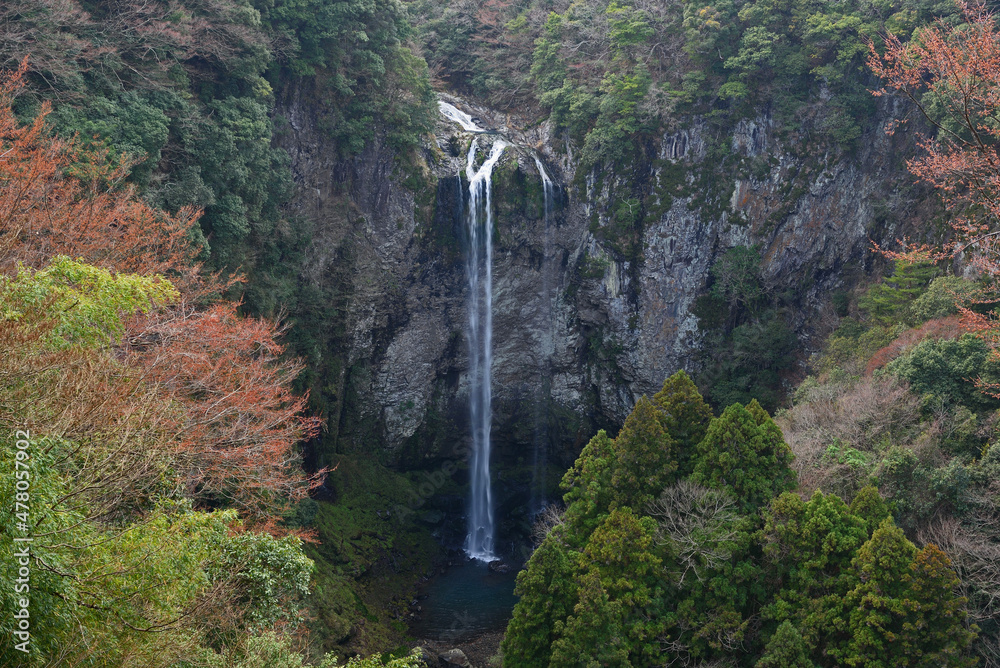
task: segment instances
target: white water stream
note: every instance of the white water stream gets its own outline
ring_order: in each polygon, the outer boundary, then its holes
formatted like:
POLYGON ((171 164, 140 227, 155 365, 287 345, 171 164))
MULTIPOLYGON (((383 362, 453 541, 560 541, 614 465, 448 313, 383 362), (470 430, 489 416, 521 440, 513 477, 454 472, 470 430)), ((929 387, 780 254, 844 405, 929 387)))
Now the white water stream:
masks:
POLYGON ((475 169, 478 138, 472 140, 467 159, 466 173, 469 180, 469 205, 467 219, 469 242, 467 273, 469 292, 469 314, 467 334, 469 348, 470 412, 472 435, 472 450, 470 460, 470 499, 466 550, 471 558, 487 561, 494 560, 494 510, 491 494, 490 471, 490 447, 492 391, 492 232, 493 226, 492 203, 492 170, 508 144, 504 139, 495 139, 486 160, 479 169, 475 169))
POLYGON ((554 349, 552 307, 552 268, 551 264, 553 244, 551 222, 554 205, 554 185, 538 155, 534 153, 533 158, 542 181, 544 202, 544 243, 542 268, 542 289, 540 297, 543 311, 543 321, 546 326, 539 356, 538 380, 534 405, 532 477, 529 511, 534 517, 547 506, 546 490, 548 458, 549 427, 547 417, 548 412, 544 402, 546 391, 546 378, 550 377, 550 363, 554 349))
POLYGON ((442 115, 463 127, 467 131, 480 133, 486 130, 475 124, 471 116, 450 104, 443 101, 438 102, 440 112, 442 115))
MULTIPOLYGON (((495 527, 490 475, 490 463, 492 407, 492 259, 493 249, 492 172, 509 143, 498 136, 493 142, 485 162, 477 169, 475 165, 479 146, 477 137, 472 140, 466 162, 466 173, 469 183, 469 200, 466 220, 469 244, 466 268, 469 292, 468 326, 470 414, 472 449, 470 457, 470 497, 465 550, 471 558, 487 562, 495 559, 495 527)), ((488 131, 478 125, 471 116, 447 102, 439 101, 439 108, 442 115, 469 132, 484 133, 488 131)), ((553 199, 554 186, 539 158, 534 158, 543 182, 547 234, 553 199)), ((535 468, 535 488, 540 480, 539 467, 545 467, 544 457, 540 459, 536 441, 535 468)), ((546 283, 544 299, 548 299, 549 290, 546 283)))

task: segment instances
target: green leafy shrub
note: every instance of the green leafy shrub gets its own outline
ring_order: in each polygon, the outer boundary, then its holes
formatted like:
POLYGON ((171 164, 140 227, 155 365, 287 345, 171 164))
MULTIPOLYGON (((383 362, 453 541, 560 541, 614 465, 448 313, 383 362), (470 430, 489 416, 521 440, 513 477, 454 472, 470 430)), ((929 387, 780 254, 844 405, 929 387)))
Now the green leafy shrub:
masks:
POLYGON ((1000 406, 1000 401, 984 394, 976 388, 974 381, 980 378, 987 381, 1000 377, 1000 369, 992 358, 988 344, 980 338, 970 334, 965 334, 959 338, 952 340, 925 340, 916 345, 911 351, 888 364, 886 370, 907 380, 915 392, 926 394, 947 404, 959 404, 974 410, 990 409, 1000 406))
POLYGON ((911 303, 909 310, 910 322, 916 324, 943 317, 957 313, 956 303, 961 303, 974 295, 977 289, 976 283, 958 277, 948 276, 942 276, 932 280, 926 290, 911 303))
POLYGON ((43 269, 36 271, 21 267, 14 278, 0 277, 0 315, 8 319, 18 320, 29 310, 44 310, 55 315, 57 323, 51 334, 51 343, 57 347, 76 345, 87 347, 109 346, 117 343, 124 331, 123 318, 138 313, 147 312, 175 301, 180 295, 170 282, 159 276, 147 277, 129 274, 113 274, 106 270, 58 255, 43 269))

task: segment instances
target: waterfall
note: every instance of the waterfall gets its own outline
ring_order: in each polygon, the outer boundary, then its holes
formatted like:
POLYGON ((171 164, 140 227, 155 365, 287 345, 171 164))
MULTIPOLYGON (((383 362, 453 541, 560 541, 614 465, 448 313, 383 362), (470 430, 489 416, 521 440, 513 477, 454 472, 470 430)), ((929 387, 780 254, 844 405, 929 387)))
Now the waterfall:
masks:
POLYGON ((492 328, 492 171, 508 143, 502 139, 496 139, 485 162, 479 169, 475 169, 478 138, 472 140, 465 169, 469 180, 469 205, 467 219, 469 242, 467 269, 469 292, 469 314, 467 334, 469 353, 470 401, 470 418, 472 434, 472 450, 470 460, 470 500, 466 549, 471 558, 488 561, 494 558, 494 522, 490 483, 490 467, 492 328))
POLYGON ((551 376, 550 363, 554 348, 552 325, 551 260, 553 242, 550 224, 554 205, 554 185, 539 157, 536 153, 533 157, 542 182, 544 203, 544 241, 543 260, 541 269, 542 281, 541 302, 545 327, 538 369, 538 380, 534 402, 533 452, 532 461, 532 480, 529 512, 535 516, 548 505, 546 494, 548 447, 548 416, 547 407, 543 405, 547 389, 546 379, 551 376))
POLYGON ((448 103, 443 101, 438 101, 439 109, 442 115, 463 127, 466 131, 480 133, 486 131, 474 122, 471 116, 448 103))
POLYGON ((549 217, 553 200, 553 190, 554 186, 552 181, 545 169, 544 164, 538 156, 534 155, 533 157, 543 183, 545 211, 545 221, 548 222, 549 217))
MULTIPOLYGON (((469 198, 466 219, 468 239, 467 274, 469 296, 467 336, 469 355, 469 397, 472 446, 470 457, 470 498, 465 549, 470 558, 485 561, 494 560, 494 511, 491 493, 490 466, 492 403, 491 369, 492 361, 492 236, 493 225, 492 198, 492 175, 494 167, 509 143, 499 136, 495 139, 484 163, 476 170, 479 137, 474 137, 471 143, 466 161, 466 173, 469 183, 469 198)), ((539 392, 535 402, 535 435, 532 492, 532 512, 537 512, 545 505, 544 488, 548 434, 542 407, 543 386, 553 348, 551 321, 551 255, 552 243, 550 225, 554 203, 554 186, 539 156, 533 155, 542 181, 544 196, 545 250, 544 250, 542 300, 548 325, 539 371, 539 392)), ((439 101, 439 110, 442 115, 472 133, 488 133, 471 116, 447 102, 439 101)))

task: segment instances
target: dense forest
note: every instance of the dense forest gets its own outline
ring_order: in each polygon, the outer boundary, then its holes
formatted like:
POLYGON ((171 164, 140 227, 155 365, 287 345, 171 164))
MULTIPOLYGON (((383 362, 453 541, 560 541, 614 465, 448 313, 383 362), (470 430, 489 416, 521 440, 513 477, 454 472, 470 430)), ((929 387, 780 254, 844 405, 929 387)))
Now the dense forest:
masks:
POLYGON ((1000 30, 988 4, 930 0, 408 0, 7 0, 0 6, 0 499, 0 663, 6 666, 226 667, 239 668, 478 666, 1000 666, 1000 376, 998 288, 1000 30), (487 480, 498 521, 495 572, 519 571, 504 629, 457 641, 417 636, 425 590, 460 561, 470 483, 470 360, 465 274, 472 245, 460 226, 484 179, 496 328, 495 391, 486 405, 487 480), (461 130, 439 114, 439 99, 466 116, 461 130), (539 277, 521 293, 511 275, 539 277), (838 218, 855 203, 863 224, 838 218))

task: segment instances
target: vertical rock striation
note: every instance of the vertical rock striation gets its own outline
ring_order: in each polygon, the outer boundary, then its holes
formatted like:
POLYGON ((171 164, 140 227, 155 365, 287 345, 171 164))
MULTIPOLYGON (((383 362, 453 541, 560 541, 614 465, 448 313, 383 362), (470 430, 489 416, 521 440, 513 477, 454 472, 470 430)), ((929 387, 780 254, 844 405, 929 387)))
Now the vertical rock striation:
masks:
POLYGON ((824 326, 831 291, 849 289, 871 265, 870 240, 890 241, 905 232, 904 221, 925 215, 900 159, 913 149, 909 134, 885 135, 884 124, 902 112, 885 102, 855 152, 819 155, 784 141, 767 114, 741 122, 724 135, 702 118, 692 118, 648 147, 634 174, 576 173, 577 165, 545 121, 521 132, 518 121, 443 95, 470 127, 443 118, 423 155, 422 177, 431 187, 416 198, 391 151, 376 141, 353 159, 337 160, 305 91, 289 91, 279 111, 291 126, 280 142, 289 151, 298 188, 293 213, 313 219, 316 233, 302 279, 321 287, 338 300, 339 319, 323 353, 330 362, 324 389, 332 397, 327 448, 376 448, 405 466, 432 467, 470 447, 470 424, 489 411, 473 408, 492 404, 496 497, 489 502, 500 519, 519 506, 524 514, 543 500, 555 481, 540 485, 538 453, 550 452, 553 470, 563 468, 597 427, 618 425, 641 394, 651 394, 678 368, 692 371, 701 336, 691 306, 704 290, 713 260, 732 246, 758 244, 770 289, 793 293, 800 311, 795 329, 804 348, 824 326), (476 286, 466 280, 462 244, 467 187, 479 171, 459 177, 479 127, 498 128, 513 146, 491 157, 496 218, 492 223, 492 398, 476 396, 483 363, 472 336, 465 337, 467 306, 476 286), (632 200, 643 203, 642 234, 631 257, 607 242, 618 210, 632 200), (741 167, 719 174, 711 149, 722 147, 741 167))

